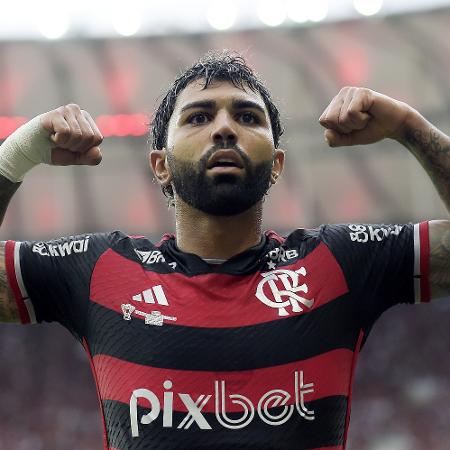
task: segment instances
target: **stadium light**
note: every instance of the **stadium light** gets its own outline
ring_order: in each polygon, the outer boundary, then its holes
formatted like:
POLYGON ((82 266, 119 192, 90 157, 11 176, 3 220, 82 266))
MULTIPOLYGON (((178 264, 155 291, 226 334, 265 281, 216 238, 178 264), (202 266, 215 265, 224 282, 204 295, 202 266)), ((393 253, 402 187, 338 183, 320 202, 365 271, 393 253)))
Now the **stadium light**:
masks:
POLYGON ((59 2, 54 0, 41 0, 32 8, 35 22, 40 33, 48 39, 56 39, 60 38, 68 32, 70 20, 69 17, 69 12, 63 2, 59 2))
POLYGON ((308 21, 307 11, 305 8, 305 0, 290 0, 287 4, 287 13, 289 18, 293 21, 297 23, 303 23, 308 21))
POLYGON ((236 5, 232 2, 224 2, 220 0, 215 0, 210 6, 207 13, 207 17, 208 21, 212 27, 218 30, 225 30, 231 28, 235 22, 237 15, 237 10, 236 5))
POLYGON ((278 26, 282 24, 286 18, 287 13, 285 7, 283 3, 276 0, 261 0, 258 5, 258 15, 261 21, 265 24, 273 27, 278 26))
POLYGON ((307 18, 313 22, 319 22, 325 19, 328 13, 329 4, 328 0, 313 0, 305 2, 305 6, 307 13, 307 18))
POLYGON ((135 34, 139 31, 141 24, 141 19, 140 12, 136 4, 131 3, 127 2, 121 2, 115 5, 111 11, 111 18, 112 24, 116 32, 121 35, 125 37, 131 36, 135 34))
POLYGON ((383 5, 383 0, 353 0, 353 4, 356 11, 363 15, 368 16, 374 15, 380 11, 383 5))

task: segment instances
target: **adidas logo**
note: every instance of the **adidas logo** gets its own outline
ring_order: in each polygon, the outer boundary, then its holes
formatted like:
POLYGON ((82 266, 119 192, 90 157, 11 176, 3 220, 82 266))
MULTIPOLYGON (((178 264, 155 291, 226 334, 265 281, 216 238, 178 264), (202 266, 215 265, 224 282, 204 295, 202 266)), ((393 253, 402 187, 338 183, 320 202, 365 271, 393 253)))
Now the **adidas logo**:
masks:
POLYGON ((132 296, 132 300, 136 302, 140 302, 144 301, 145 303, 152 304, 157 304, 165 306, 169 306, 167 298, 161 285, 158 285, 145 290, 138 294, 132 296))

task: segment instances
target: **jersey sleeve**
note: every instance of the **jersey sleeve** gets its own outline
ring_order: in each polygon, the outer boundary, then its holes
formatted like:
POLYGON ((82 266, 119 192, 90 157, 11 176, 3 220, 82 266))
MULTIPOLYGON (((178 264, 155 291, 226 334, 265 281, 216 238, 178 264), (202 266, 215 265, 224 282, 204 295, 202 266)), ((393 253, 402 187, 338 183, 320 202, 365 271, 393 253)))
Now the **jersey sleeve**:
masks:
POLYGON ((111 244, 115 233, 100 233, 65 237, 58 239, 44 242, 30 241, 21 242, 15 241, 7 241, 5 248, 5 259, 8 279, 16 300, 22 324, 46 322, 59 322, 78 337, 82 337, 82 331, 89 303, 89 286, 91 274, 98 258, 111 244))
POLYGON ((429 268, 429 238, 428 221, 416 224, 388 225, 354 224, 328 225, 321 226, 321 237, 330 249, 342 267, 351 294, 355 299, 357 305, 368 318, 375 319, 388 308, 399 303, 421 303, 430 301, 429 268))

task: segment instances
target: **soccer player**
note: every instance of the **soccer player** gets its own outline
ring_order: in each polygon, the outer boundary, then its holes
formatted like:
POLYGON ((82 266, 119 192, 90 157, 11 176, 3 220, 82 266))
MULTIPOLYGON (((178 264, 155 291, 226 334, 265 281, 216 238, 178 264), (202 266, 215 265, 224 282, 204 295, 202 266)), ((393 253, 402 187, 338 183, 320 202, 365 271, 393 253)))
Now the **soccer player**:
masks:
MULTIPOLYGON (((183 73, 174 83, 156 111, 152 126, 151 169, 176 212, 176 234, 165 234, 158 243, 119 232, 77 235, 46 242, 4 242, 1 247, 0 319, 4 322, 61 322, 84 347, 93 367, 104 422, 104 449, 245 449, 345 449, 350 410, 351 388, 357 356, 378 316, 395 304, 425 302, 450 295, 450 220, 394 225, 345 224, 296 229, 286 236, 261 231, 263 199, 282 174, 286 154, 279 146, 282 127, 278 111, 268 91, 242 58, 231 53, 210 54, 183 73)), ((433 181, 444 203, 450 211, 450 140, 410 106, 366 88, 345 87, 336 95, 319 119, 330 147, 372 143, 388 138, 397 140, 415 155, 433 181)), ((36 117, 13 133, 0 147, 1 212, 29 169, 40 163, 59 165, 100 163, 102 137, 90 114, 71 103, 36 117)))

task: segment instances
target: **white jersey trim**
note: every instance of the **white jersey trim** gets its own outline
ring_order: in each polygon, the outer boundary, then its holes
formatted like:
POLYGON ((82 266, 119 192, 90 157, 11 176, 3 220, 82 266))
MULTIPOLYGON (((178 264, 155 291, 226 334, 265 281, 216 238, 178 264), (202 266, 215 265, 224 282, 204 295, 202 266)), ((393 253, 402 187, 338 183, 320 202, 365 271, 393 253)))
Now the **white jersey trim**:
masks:
POLYGON ((16 278, 21 294, 23 302, 28 312, 29 317, 32 324, 37 323, 34 307, 29 297, 25 286, 23 280, 21 271, 20 258, 20 250, 21 242, 15 242, 14 249, 14 269, 16 278))
POLYGON ((421 275, 420 268, 421 254, 420 239, 420 235, 419 224, 414 224, 414 285, 415 303, 417 304, 421 302, 421 275))

